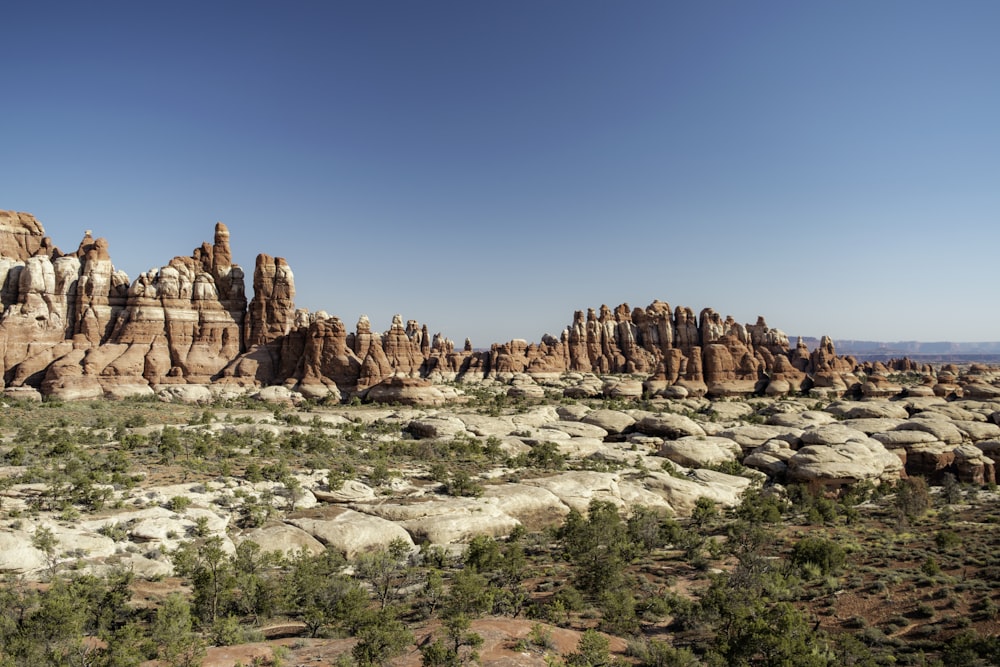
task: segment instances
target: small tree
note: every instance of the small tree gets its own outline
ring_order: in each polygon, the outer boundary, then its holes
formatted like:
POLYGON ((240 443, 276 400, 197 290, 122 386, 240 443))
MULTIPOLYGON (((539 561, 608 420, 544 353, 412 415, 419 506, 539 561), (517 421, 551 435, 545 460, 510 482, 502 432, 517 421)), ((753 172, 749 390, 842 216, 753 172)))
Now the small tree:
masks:
POLYGON ((909 477, 897 482, 894 504, 900 524, 905 526, 908 521, 921 517, 930 507, 931 503, 930 494, 926 480, 921 477, 909 477))
POLYGON ((718 510, 714 501, 706 497, 699 497, 696 501, 691 517, 692 522, 700 529, 710 525, 718 518, 718 510))
POLYGON ((611 664, 612 660, 609 649, 610 643, 607 637, 592 629, 588 629, 581 636, 578 643, 576 652, 568 656, 567 663, 568 667, 603 667, 611 664))
POLYGON ((387 548, 361 554, 355 562, 355 567, 357 574, 371 585, 380 604, 380 608, 384 610, 393 597, 403 588, 410 583, 414 576, 413 571, 408 567, 407 558, 410 548, 409 544, 401 538, 395 538, 390 543, 387 548))
POLYGON ((465 614, 457 613, 448 616, 444 621, 444 625, 446 632, 446 638, 438 638, 431 642, 425 642, 420 648, 422 663, 423 667, 457 667, 466 664, 479 662, 478 648, 483 644, 483 638, 477 633, 470 631, 471 622, 465 614))
POLYGON ((192 620, 189 604, 177 593, 173 593, 168 596, 163 605, 157 612, 151 631, 152 640, 158 647, 158 657, 172 667, 195 667, 200 664, 204 653, 204 647, 198 635, 192 631, 192 620))
POLYGON ((231 561, 223 547, 222 537, 214 536, 202 542, 189 542, 182 545, 173 555, 174 566, 179 574, 190 579, 194 590, 194 605, 199 618, 209 624, 215 623, 233 597, 236 583, 231 561))
POLYGON ((295 477, 289 473, 283 476, 280 480, 284 487, 284 493, 288 502, 287 512, 293 512, 298 501, 302 499, 305 495, 305 491, 302 486, 301 482, 295 477))
POLYGON ((638 550, 630 538, 627 525, 620 516, 616 507, 607 501, 595 501, 590 503, 586 520, 579 512, 572 510, 567 516, 559 532, 566 555, 579 567, 578 580, 582 588, 593 595, 598 595, 605 591, 620 587, 624 584, 625 567, 635 556, 638 550))
POLYGON ((400 620, 388 613, 382 612, 376 616, 373 622, 365 624, 357 633, 358 641, 352 651, 352 655, 359 666, 364 667, 386 665, 393 658, 403 653, 408 645, 413 642, 413 635, 400 620))
POLYGON ((452 580, 450 589, 446 600, 444 614, 448 616, 460 615, 472 617, 477 617, 490 612, 493 608, 496 591, 495 587, 491 586, 484 575, 474 572, 469 567, 456 573, 452 580))
POLYGON ((951 473, 945 473, 942 478, 942 498, 949 504, 954 504, 961 501, 963 494, 962 489, 955 475, 951 473))
POLYGON ((470 542, 464 554, 464 562, 466 566, 471 568, 478 572, 487 572, 497 567, 500 563, 502 558, 499 543, 492 537, 485 535, 477 535, 470 542))
POLYGON ((771 524, 776 524, 781 522, 784 504, 779 498, 772 494, 765 494, 760 488, 752 488, 743 493, 740 505, 736 508, 736 516, 740 519, 752 524, 766 523, 771 524))
POLYGON ((55 575, 58 563, 57 549, 58 541, 53 532, 48 527, 42 526, 37 528, 32 538, 32 545, 37 549, 43 552, 46 562, 49 576, 52 577, 55 575))
POLYGON ((368 602, 368 595, 356 582, 340 572, 344 564, 343 557, 335 551, 329 550, 314 557, 302 550, 291 562, 289 600, 298 611, 311 636, 316 637, 323 628, 336 623, 352 626, 356 624, 368 602))

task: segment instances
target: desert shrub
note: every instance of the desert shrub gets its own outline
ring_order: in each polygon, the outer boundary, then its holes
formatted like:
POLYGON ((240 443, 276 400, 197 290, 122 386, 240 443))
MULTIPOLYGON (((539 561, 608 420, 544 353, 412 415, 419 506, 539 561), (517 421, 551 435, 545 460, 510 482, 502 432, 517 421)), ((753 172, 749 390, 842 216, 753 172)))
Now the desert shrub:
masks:
POLYGON ((992 621, 996 620, 998 616, 998 605, 989 597, 985 597, 979 605, 978 609, 984 619, 992 621))
POLYGON ((167 508, 174 512, 181 513, 191 506, 192 502, 190 498, 183 496, 173 496, 167 503, 167 508))
POLYGON ((953 549, 960 545, 962 541, 959 535, 953 531, 945 529, 938 531, 935 535, 935 543, 938 548, 944 551, 953 549))
POLYGON ((740 504, 736 510, 736 517, 753 524, 760 523, 776 524, 781 522, 784 503, 776 495, 763 493, 760 489, 750 489, 744 493, 740 504))
POLYGON ((524 460, 518 462, 519 467, 530 467, 549 470, 559 470, 565 467, 566 459, 565 455, 560 453, 558 445, 552 442, 544 441, 531 446, 531 450, 524 455, 524 460))
POLYGON ((638 660, 639 667, 695 667, 702 664, 692 652, 685 648, 676 648, 667 643, 653 639, 646 641, 631 641, 628 646, 628 654, 638 660))
POLYGON ((647 551, 667 545, 676 541, 681 530, 680 525, 669 516, 660 511, 641 506, 637 506, 633 509, 631 517, 627 520, 627 529, 630 539, 647 551))
POLYGON ((352 656, 357 664, 361 666, 378 666, 388 664, 389 660, 405 652, 407 647, 413 640, 413 635, 401 621, 384 610, 375 618, 374 622, 367 623, 357 631, 358 641, 352 649, 352 656))
POLYGON ((935 576, 941 572, 941 567, 935 558, 929 555, 922 563, 920 568, 923 573, 928 576, 935 576))
POLYGON ((471 478, 467 472, 460 470, 451 475, 445 487, 447 494, 454 496, 479 497, 484 491, 483 486, 471 478))
POLYGON ((602 616, 601 627, 608 632, 618 635, 630 635, 636 633, 639 629, 639 621, 636 611, 636 601, 630 590, 623 588, 617 588, 605 591, 601 596, 600 605, 602 616))
POLYGON ((120 523, 109 523, 101 526, 97 529, 98 533, 115 541, 124 541, 128 536, 128 528, 120 523))
POLYGON ((376 487, 381 486, 389 482, 392 476, 385 461, 380 460, 375 463, 368 476, 368 480, 371 485, 376 487))
POLYGON ((715 521, 719 514, 718 510, 714 501, 704 496, 697 499, 691 515, 691 520, 699 529, 709 525, 715 521))
POLYGON ((931 500, 928 486, 926 480, 921 477, 913 476, 899 481, 896 487, 896 494, 893 504, 899 519, 903 523, 921 516, 930 508, 931 500))
POLYGON ((592 629, 588 629, 581 635, 576 652, 567 657, 567 666, 572 667, 599 667, 611 664, 611 658, 609 650, 609 639, 592 629))
POLYGON ((539 623, 533 623, 529 631, 528 639, 531 645, 543 650, 547 650, 555 648, 555 644, 553 640, 551 629, 539 623))
POLYGON ((822 575, 834 573, 842 567, 846 559, 846 554, 843 548, 830 540, 818 537, 805 537, 794 546, 791 555, 791 562, 800 568, 807 565, 812 565, 818 568, 822 575))

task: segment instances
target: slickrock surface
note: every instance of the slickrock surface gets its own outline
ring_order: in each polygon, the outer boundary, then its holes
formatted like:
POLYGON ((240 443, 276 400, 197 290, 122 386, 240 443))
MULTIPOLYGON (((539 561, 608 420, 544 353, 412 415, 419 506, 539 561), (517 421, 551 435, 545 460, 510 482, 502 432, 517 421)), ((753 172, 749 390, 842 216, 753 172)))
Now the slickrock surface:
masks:
MULTIPOLYGON (((644 409, 571 403, 524 406, 492 416, 481 405, 422 408, 329 407, 309 412, 309 425, 289 423, 266 411, 244 422, 221 421, 180 427, 222 436, 231 432, 275 440, 321 432, 354 449, 399 441, 429 456, 396 466, 387 480, 374 481, 364 468, 330 486, 331 470, 292 470, 279 481, 249 481, 239 476, 215 478, 211 483, 150 484, 114 489, 100 514, 69 523, 43 512, 30 526, 18 521, 0 524, 0 571, 37 577, 52 565, 33 544, 33 534, 43 526, 53 533, 58 563, 80 558, 94 568, 121 562, 145 578, 169 575, 173 569, 166 555, 198 530, 223 537, 222 548, 231 553, 241 541, 252 540, 267 550, 317 552, 330 547, 351 557, 399 540, 408 546, 425 543, 459 549, 478 535, 503 536, 523 525, 532 529, 558 524, 573 509, 584 512, 592 500, 608 501, 628 513, 640 505, 684 517, 690 514, 701 497, 731 508, 754 483, 780 490, 787 483, 802 482, 834 494, 860 481, 891 485, 907 475, 920 474, 939 484, 947 473, 964 483, 982 485, 996 481, 994 458, 1000 450, 997 404, 989 401, 898 398, 832 402, 758 397, 747 400, 661 399, 643 404, 644 409), (494 459, 471 478, 479 490, 467 495, 447 494, 445 484, 432 480, 435 447, 484 447, 495 446, 494 459), (541 447, 562 458, 548 467, 514 463, 541 447), (243 506, 270 507, 265 523, 246 527, 243 506), (358 442, 355 434, 369 429, 378 436, 358 442), (175 507, 176 498, 186 498, 186 507, 175 507)), ((44 482, 0 485, 4 507, 13 513, 27 511, 48 492, 44 482)), ((17 477, 22 467, 0 467, 0 478, 17 477)), ((151 425, 133 430, 140 435, 157 435, 161 427, 151 425)))

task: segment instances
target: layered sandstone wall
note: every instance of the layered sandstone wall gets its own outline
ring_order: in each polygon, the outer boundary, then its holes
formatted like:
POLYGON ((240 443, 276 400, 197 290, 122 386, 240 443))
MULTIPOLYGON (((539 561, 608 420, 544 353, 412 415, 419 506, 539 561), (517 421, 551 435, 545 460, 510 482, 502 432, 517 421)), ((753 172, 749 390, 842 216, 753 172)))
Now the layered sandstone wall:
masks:
POLYGON ((143 273, 132 284, 124 273, 114 269, 106 240, 86 232, 75 253, 64 254, 49 242, 37 220, 28 214, 0 212, 0 276, 4 309, 0 321, 0 349, 3 353, 4 383, 7 388, 34 387, 59 398, 77 398, 151 393, 155 386, 173 383, 206 383, 212 381, 226 365, 241 354, 246 306, 243 270, 232 263, 228 229, 221 222, 216 226, 214 242, 195 249, 190 257, 176 257, 162 267, 143 273))
POLYGON ((468 339, 461 348, 418 322, 395 315, 388 332, 373 332, 367 316, 362 316, 351 332, 339 318, 295 309, 294 274, 284 258, 258 254, 253 277, 253 299, 247 304, 243 270, 232 262, 229 230, 218 222, 213 240, 132 280, 113 266, 107 241, 86 232, 75 252, 63 254, 46 236, 41 224, 31 214, 0 211, 0 349, 7 392, 32 388, 64 399, 149 393, 165 385, 218 383, 242 386, 286 385, 312 397, 362 395, 376 387, 415 387, 466 379, 552 378, 569 374, 626 375, 644 378, 643 384, 615 383, 614 395, 712 395, 781 394, 815 389, 838 395, 859 384, 858 371, 866 371, 865 391, 881 396, 895 387, 885 379, 889 368, 862 368, 851 358, 838 357, 829 337, 811 352, 800 340, 793 348, 783 331, 769 327, 762 317, 753 324, 741 324, 706 307, 696 316, 692 309, 657 301, 644 308, 622 305, 577 312, 560 336, 545 335, 538 344, 516 339, 476 352, 468 339))

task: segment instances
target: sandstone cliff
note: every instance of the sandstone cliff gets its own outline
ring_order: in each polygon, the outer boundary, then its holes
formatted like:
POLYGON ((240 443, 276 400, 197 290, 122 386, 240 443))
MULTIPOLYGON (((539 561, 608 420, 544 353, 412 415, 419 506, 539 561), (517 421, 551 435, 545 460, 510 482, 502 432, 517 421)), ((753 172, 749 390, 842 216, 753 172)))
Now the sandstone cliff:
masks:
MULTIPOLYGON (((575 385, 566 392, 581 396, 733 396, 764 392, 773 395, 807 391, 839 396, 852 389, 876 397, 900 390, 886 379, 891 369, 914 370, 905 359, 877 368, 860 366, 852 357, 839 357, 828 337, 812 352, 799 340, 793 348, 783 331, 769 327, 762 317, 753 324, 741 324, 706 307, 697 316, 692 309, 656 301, 644 308, 622 305, 577 311, 560 336, 545 335, 538 344, 517 339, 475 352, 467 339, 461 348, 417 321, 395 316, 388 331, 375 333, 364 315, 351 332, 339 318, 295 309, 294 274, 284 258, 258 254, 253 277, 253 299, 247 304, 243 270, 232 262, 229 230, 218 222, 213 240, 132 280, 112 265, 108 242, 86 232, 75 253, 62 253, 46 236, 41 224, 30 214, 0 211, 0 346, 7 394, 39 392, 64 399, 149 394, 170 385, 209 385, 252 387, 283 385, 310 397, 393 396, 393 387, 408 395, 437 383, 490 379, 516 384, 520 396, 543 391, 531 384, 568 376, 575 385), (596 376, 632 375, 630 380, 602 381, 596 376)), ((932 369, 927 368, 928 393, 937 391, 932 369)), ((960 388, 949 374, 946 392, 960 388)))
POLYGON ((175 257, 162 267, 142 274, 130 285, 127 275, 114 269, 105 238, 94 239, 88 230, 75 253, 65 254, 48 242, 39 223, 29 215, 0 212, 0 274, 4 312, 0 320, 0 348, 3 352, 5 386, 13 390, 35 388, 58 398, 85 398, 150 393, 161 384, 211 382, 230 361, 240 355, 247 308, 242 270, 231 262, 228 230, 221 222, 216 226, 214 242, 195 249, 190 257, 175 257))

